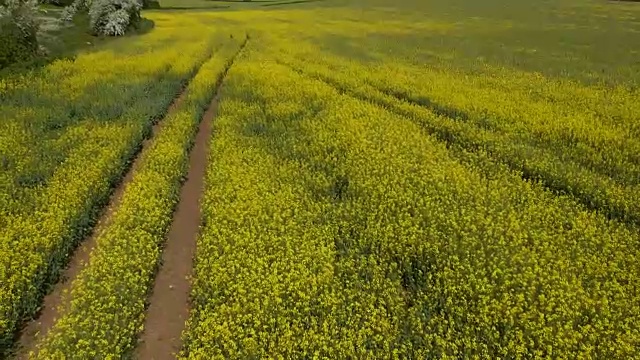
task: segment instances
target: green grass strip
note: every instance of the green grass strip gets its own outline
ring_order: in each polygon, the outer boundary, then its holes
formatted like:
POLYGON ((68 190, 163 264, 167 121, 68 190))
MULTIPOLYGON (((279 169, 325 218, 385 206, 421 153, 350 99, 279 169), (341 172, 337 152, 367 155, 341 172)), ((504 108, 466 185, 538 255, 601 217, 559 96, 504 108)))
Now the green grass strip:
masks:
POLYGON ((156 139, 147 151, 142 154, 141 164, 124 193, 121 204, 114 214, 111 223, 99 237, 88 264, 72 285, 69 306, 61 308, 63 314, 39 345, 35 359, 63 359, 120 358, 127 355, 133 348, 136 336, 142 329, 145 311, 146 296, 151 286, 161 253, 161 247, 171 222, 173 210, 178 202, 181 182, 188 170, 188 154, 197 130, 201 117, 233 56, 239 49, 238 40, 230 40, 208 61, 204 64, 188 88, 185 101, 171 114, 166 118, 156 139))
POLYGON ((266 7, 273 6, 289 5, 300 4, 318 2, 325 1, 323 0, 298 0, 296 1, 288 1, 272 3, 264 4, 260 6, 266 7))

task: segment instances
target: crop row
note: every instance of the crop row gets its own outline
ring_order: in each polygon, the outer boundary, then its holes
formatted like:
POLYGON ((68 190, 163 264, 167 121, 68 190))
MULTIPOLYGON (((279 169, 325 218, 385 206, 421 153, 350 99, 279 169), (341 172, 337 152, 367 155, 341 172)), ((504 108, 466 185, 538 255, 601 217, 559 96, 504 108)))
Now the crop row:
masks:
POLYGON ((164 121, 157 137, 147 151, 141 154, 142 158, 130 184, 126 188, 120 205, 106 229, 99 235, 96 246, 87 265, 72 284, 67 307, 61 307, 62 314, 46 337, 42 340, 35 358, 48 359, 63 359, 118 358, 128 355, 135 343, 135 337, 141 330, 145 312, 145 301, 160 257, 163 240, 171 222, 173 210, 178 201, 181 182, 187 171, 189 149, 197 131, 199 121, 234 54, 238 51, 238 40, 228 40, 201 68, 187 89, 185 100, 164 121))
MULTIPOLYGON (((525 178, 543 182, 547 187, 561 193, 571 194, 588 207, 603 212, 609 217, 632 223, 640 223, 640 203, 638 195, 640 191, 640 163, 634 150, 638 145, 636 140, 613 137, 612 133, 618 133, 626 130, 606 128, 603 124, 600 129, 583 126, 580 134, 588 133, 593 140, 591 145, 586 139, 573 138, 557 127, 547 126, 548 121, 539 118, 540 113, 530 113, 527 121, 502 121, 506 116, 491 115, 477 103, 468 105, 464 111, 439 105, 424 99, 420 100, 401 92, 408 89, 395 90, 399 85, 393 80, 387 80, 386 86, 377 72, 369 72, 328 57, 315 57, 313 61, 302 62, 286 55, 278 60, 312 77, 320 79, 358 98, 374 102, 421 124, 426 130, 447 143, 472 151, 484 150, 495 159, 522 173, 525 178), (544 130, 534 128, 523 128, 523 124, 535 124, 538 120, 544 130)), ((513 117, 518 120, 525 117, 521 114, 513 117)))
POLYGON ((204 223, 197 247, 192 295, 193 308, 186 333, 182 358, 454 358, 479 356, 485 358, 579 357, 592 358, 630 358, 640 344, 638 234, 579 206, 570 198, 553 194, 478 153, 469 153, 464 166, 444 145, 430 136, 416 123, 373 104, 343 95, 333 87, 299 74, 256 49, 238 60, 228 75, 211 148, 203 205, 204 223))
MULTIPOLYGON (((55 160, 38 162, 53 172, 45 185, 39 188, 33 204, 25 205, 18 200, 10 203, 15 207, 30 206, 30 211, 13 211, 11 215, 2 214, 0 243, 0 354, 9 349, 17 326, 25 318, 35 314, 49 285, 54 282, 74 246, 88 231, 94 222, 101 205, 105 203, 114 185, 121 176, 155 121, 165 113, 172 99, 184 83, 211 52, 212 42, 208 40, 183 45, 183 54, 191 54, 181 58, 176 56, 179 52, 174 50, 155 54, 155 59, 145 59, 142 65, 147 64, 158 73, 149 74, 144 71, 140 81, 152 80, 144 88, 145 98, 133 104, 115 118, 116 114, 97 118, 78 119, 76 125, 70 125, 57 144, 62 152, 66 152, 63 163, 57 164, 55 160), (64 137, 77 144, 65 143, 64 137)), ((105 101, 107 105, 118 100, 108 96, 103 98, 98 95, 92 100, 98 109, 105 101)), ((130 58, 131 65, 135 70, 135 58, 130 58)), ((22 119, 28 127, 30 119, 22 119)), ((54 63, 53 68, 64 64, 54 63)), ((93 59, 100 65, 99 57, 93 59)), ((102 61, 109 62, 108 56, 102 61)), ((103 86, 110 87, 106 81, 103 86)))
MULTIPOLYGON (((0 95, 0 228, 11 221, 10 217, 33 213, 38 204, 42 204, 42 193, 59 167, 82 151, 83 146, 94 141, 92 136, 103 131, 104 127, 125 127, 133 118, 137 124, 142 119, 156 116, 161 109, 165 109, 177 91, 179 83, 185 80, 185 65, 192 67, 202 56, 202 34, 210 34, 212 30, 202 29, 197 34, 177 32, 164 26, 142 38, 125 39, 97 48, 95 52, 81 54, 74 60, 61 60, 19 78, 16 85, 0 95), (167 40, 192 45, 177 47, 166 47, 167 40)), ((197 30, 197 25, 191 21, 186 24, 197 30)), ((174 22, 185 25, 186 17, 174 22)), ((100 141, 99 134, 95 141, 100 141)))

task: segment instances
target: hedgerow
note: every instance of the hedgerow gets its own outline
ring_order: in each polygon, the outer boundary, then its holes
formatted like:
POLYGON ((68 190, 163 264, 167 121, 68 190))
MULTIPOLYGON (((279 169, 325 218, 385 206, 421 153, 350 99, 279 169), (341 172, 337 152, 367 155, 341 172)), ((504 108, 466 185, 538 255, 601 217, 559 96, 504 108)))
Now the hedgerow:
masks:
POLYGON ((39 51, 38 37, 39 25, 37 5, 37 0, 2 0, 0 3, 0 69, 19 61, 27 61, 37 56, 39 51))
POLYGON ((90 27, 90 31, 96 35, 117 36, 122 36, 129 30, 137 25, 141 19, 140 11, 143 7, 143 1, 139 0, 75 0, 68 6, 64 10, 62 18, 67 21, 71 21, 78 12, 87 12, 89 16, 90 27))

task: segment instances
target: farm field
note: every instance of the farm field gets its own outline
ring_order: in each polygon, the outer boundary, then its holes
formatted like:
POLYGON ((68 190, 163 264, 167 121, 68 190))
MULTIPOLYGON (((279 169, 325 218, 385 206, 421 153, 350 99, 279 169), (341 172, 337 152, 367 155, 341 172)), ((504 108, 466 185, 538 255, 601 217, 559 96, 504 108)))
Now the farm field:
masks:
POLYGON ((29 73, 0 78, 0 357, 44 359, 138 358, 224 359, 353 358, 573 358, 640 359, 640 3, 565 0, 539 3, 390 0, 254 1, 165 0, 161 9, 142 12, 156 26, 146 33, 112 40, 29 73))

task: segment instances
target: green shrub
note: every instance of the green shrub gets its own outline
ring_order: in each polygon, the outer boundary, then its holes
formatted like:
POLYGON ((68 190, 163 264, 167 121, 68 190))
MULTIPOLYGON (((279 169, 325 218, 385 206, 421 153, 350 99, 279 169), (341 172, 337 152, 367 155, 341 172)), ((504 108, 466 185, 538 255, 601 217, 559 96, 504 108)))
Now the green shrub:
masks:
POLYGON ((43 4, 47 4, 55 6, 65 7, 71 5, 73 2, 73 0, 39 0, 39 2, 43 4))
POLYGON ((3 68, 13 63, 17 62, 30 60, 36 56, 38 52, 38 45, 37 34, 39 24, 35 16, 37 3, 33 0, 0 0, 0 68, 3 68))
POLYGON ((155 0, 146 0, 144 1, 143 2, 143 9, 160 9, 161 7, 159 1, 155 0))

